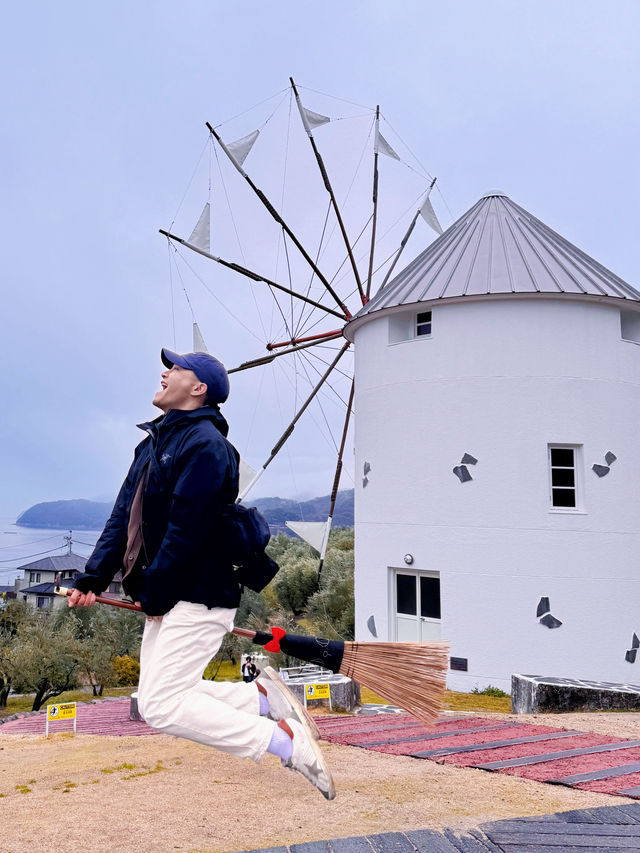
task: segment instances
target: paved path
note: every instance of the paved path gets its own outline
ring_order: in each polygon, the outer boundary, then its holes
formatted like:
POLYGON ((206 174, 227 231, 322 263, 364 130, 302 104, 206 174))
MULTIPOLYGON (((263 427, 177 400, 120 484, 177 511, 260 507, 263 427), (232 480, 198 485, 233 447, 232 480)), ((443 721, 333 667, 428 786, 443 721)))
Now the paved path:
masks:
POLYGON ((438 723, 434 729, 428 729, 417 720, 406 713, 390 715, 322 717, 317 720, 323 740, 385 753, 432 760, 444 764, 477 768, 580 789, 640 799, 640 741, 547 726, 481 717, 448 717, 438 723))
POLYGON ((263 849, 251 853, 565 853, 570 850, 579 853, 607 853, 611 851, 624 851, 628 853, 640 853, 640 804, 558 813, 541 817, 505 820, 482 825, 479 829, 466 832, 420 830, 403 833, 397 832, 316 842, 263 849))

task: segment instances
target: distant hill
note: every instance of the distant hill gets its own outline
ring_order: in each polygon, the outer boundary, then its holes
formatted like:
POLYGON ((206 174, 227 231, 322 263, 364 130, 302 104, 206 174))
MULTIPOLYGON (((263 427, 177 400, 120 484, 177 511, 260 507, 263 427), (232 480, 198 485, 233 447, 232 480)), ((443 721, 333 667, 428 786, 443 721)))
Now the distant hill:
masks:
POLYGON ((83 499, 74 499, 39 503, 29 508, 19 516, 16 522, 17 526, 51 529, 68 529, 101 530, 109 517, 113 504, 112 502, 96 502, 83 499))
MULTIPOLYGON (((330 504, 330 495, 299 502, 291 499, 276 498, 259 498, 247 503, 257 507, 266 517, 273 533, 280 531, 293 535, 285 526, 285 521, 326 521, 330 504)), ((333 526, 343 526, 352 527, 354 522, 354 489, 349 489, 338 493, 333 519, 333 526)))
MULTIPOLYGON (((19 516, 16 522, 18 526, 49 529, 101 530, 109 517, 113 504, 109 502, 98 502, 81 499, 37 503, 19 516)), ((281 531, 293 535, 285 526, 285 521, 326 521, 331 497, 327 495, 302 502, 275 497, 259 498, 248 503, 258 508, 266 517, 273 533, 281 531)), ((354 494, 353 489, 339 492, 337 498, 333 521, 334 526, 353 526, 354 516, 353 506, 354 494)))

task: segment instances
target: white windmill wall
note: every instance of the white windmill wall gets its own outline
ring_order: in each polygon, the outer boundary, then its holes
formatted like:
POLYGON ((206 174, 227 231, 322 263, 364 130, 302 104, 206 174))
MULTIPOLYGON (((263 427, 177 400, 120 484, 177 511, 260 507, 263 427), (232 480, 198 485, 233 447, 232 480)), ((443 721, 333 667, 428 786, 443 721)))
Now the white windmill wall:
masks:
POLYGON ((356 637, 371 640, 372 615, 379 638, 395 640, 393 569, 406 569, 404 554, 414 555, 411 570, 441 573, 442 637, 451 641, 451 655, 468 660, 468 671, 449 673, 450 687, 465 690, 492 684, 508 690, 514 672, 640 683, 640 669, 624 660, 634 632, 640 633, 640 345, 621 339, 621 299, 582 300, 560 295, 554 299, 539 294, 531 298, 508 297, 404 306, 371 314, 354 330, 356 391, 355 408, 356 471, 370 464, 366 487, 356 483, 356 637), (563 511, 551 508, 548 444, 579 445, 579 509, 563 511), (432 335, 390 344, 389 319, 403 312, 410 316, 432 309, 432 335), (538 601, 547 596, 560 628, 545 628, 536 616, 538 601), (461 483, 452 472, 465 452, 475 456, 471 482, 461 483), (618 456, 606 477, 598 478, 590 466, 602 463, 607 450, 618 456))

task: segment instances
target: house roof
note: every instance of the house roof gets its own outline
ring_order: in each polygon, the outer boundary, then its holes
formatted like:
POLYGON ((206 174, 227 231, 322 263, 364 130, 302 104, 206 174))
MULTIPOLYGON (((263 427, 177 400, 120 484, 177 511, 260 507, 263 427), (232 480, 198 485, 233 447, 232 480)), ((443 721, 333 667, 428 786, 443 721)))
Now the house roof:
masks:
POLYGON ((64 553, 66 554, 55 556, 48 556, 30 563, 17 567, 18 570, 59 572, 73 570, 83 571, 86 565, 87 559, 73 553, 64 553))
POLYGON ((490 296, 551 294, 576 298, 611 298, 640 303, 640 292, 614 274, 503 194, 496 191, 483 197, 367 303, 356 316, 357 320, 377 311, 412 303, 437 302, 453 298, 479 299, 490 296))
MULTIPOLYGON (((28 587, 20 590, 20 594, 44 595, 46 594, 53 595, 56 588, 54 582, 45 582, 28 587)), ((64 578, 59 586, 67 588, 73 588, 75 581, 73 578, 64 578)))

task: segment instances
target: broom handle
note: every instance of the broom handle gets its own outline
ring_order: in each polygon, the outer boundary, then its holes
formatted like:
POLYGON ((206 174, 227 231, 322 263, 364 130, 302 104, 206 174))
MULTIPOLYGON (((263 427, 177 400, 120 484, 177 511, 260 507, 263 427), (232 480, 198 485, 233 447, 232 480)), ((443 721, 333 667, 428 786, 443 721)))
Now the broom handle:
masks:
MULTIPOLYGON (((102 596, 96 596, 96 602, 140 613, 143 613, 142 609, 134 603, 117 599, 113 599, 102 596)), ((247 629, 235 627, 230 632, 239 636, 251 639, 255 638, 257 632, 247 629)), ((54 590, 57 594, 69 597, 73 593, 71 589, 61 587, 54 590)))
MULTIPOLYGON (((96 596, 96 602, 98 603, 105 604, 141 613, 143 612, 139 606, 131 602, 115 599, 107 598, 103 596, 96 596)), ((53 589, 56 594, 68 597, 72 594, 72 589, 71 589, 61 587, 53 589)))

